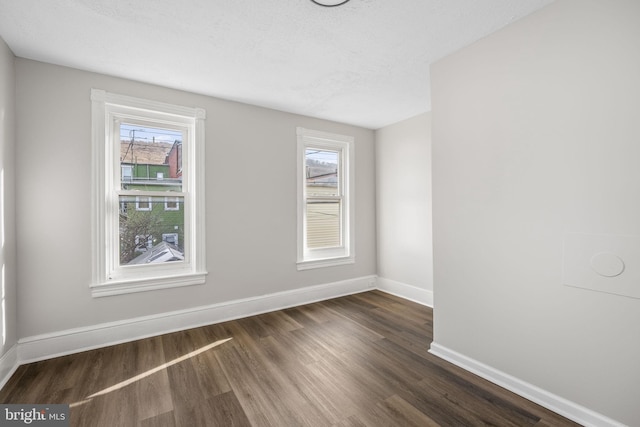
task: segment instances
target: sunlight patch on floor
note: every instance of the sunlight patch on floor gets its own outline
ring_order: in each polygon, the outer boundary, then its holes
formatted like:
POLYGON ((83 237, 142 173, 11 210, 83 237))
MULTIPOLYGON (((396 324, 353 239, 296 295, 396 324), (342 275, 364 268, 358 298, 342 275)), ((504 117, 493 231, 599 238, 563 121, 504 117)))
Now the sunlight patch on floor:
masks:
POLYGON ((233 338, 229 338, 220 340, 202 347, 189 353, 172 360, 140 374, 90 395, 84 400, 70 404, 70 407, 75 407, 87 403, 96 397, 101 396, 125 387, 140 380, 181 362, 188 359, 196 356, 213 348, 230 341, 233 338))

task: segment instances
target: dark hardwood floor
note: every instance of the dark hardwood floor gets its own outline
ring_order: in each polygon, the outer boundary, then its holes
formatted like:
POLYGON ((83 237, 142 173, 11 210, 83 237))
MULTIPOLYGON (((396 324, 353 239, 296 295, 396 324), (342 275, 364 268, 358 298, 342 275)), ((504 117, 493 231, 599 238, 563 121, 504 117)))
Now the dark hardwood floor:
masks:
POLYGON ((377 291, 365 293, 127 343, 21 366, 0 392, 0 403, 70 403, 72 426, 454 426, 573 426, 577 424, 427 353, 432 337, 432 309, 377 291))

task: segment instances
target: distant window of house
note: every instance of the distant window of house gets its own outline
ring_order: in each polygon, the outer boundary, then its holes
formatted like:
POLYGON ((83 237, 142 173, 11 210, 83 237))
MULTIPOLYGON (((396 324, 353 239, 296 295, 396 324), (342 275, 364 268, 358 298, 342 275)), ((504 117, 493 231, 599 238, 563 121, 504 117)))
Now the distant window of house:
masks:
POLYGON ((122 179, 121 177, 122 182, 130 182, 132 181, 133 173, 133 167, 132 165, 128 165, 123 164, 121 167, 122 179))
POLYGON ((151 198, 146 196, 136 196, 136 210, 141 211, 150 211, 152 210, 151 205, 151 198))
POLYGON ((205 283, 204 205, 204 110, 179 106, 109 93, 101 90, 92 90, 93 164, 93 217, 94 243, 92 295, 102 296, 205 283), (170 163, 170 154, 176 145, 180 146, 180 174, 170 163), (153 240, 154 236, 163 236, 162 241, 153 240))
POLYGON ((167 211, 178 211, 179 209, 179 204, 181 200, 180 198, 176 197, 165 197, 164 208, 167 211))
POLYGON ((298 270, 350 263, 354 262, 352 211, 353 195, 353 145, 354 141, 352 137, 305 129, 297 128, 298 150, 298 270))

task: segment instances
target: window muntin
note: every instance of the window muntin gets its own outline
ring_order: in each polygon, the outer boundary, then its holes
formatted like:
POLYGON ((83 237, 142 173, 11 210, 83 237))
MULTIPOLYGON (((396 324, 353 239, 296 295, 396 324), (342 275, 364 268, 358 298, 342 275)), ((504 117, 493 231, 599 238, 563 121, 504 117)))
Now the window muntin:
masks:
POLYGON ((352 217, 353 171, 353 138, 346 136, 298 128, 298 269, 303 269, 354 262, 352 217))
POLYGON ((92 90, 93 160, 93 198, 94 258, 92 292, 94 296, 101 296, 204 283, 205 265, 204 222, 204 110, 178 106, 92 90), (181 245, 173 244, 161 237, 165 235, 177 235, 168 239, 181 245))

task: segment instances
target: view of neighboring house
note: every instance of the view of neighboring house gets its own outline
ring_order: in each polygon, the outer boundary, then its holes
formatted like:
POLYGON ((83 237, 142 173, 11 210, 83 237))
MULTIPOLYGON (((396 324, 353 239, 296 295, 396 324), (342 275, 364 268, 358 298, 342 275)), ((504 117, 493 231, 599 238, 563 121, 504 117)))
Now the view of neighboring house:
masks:
POLYGON ((176 140, 173 144, 167 155, 165 160, 165 164, 169 166, 169 176, 181 179, 182 175, 182 141, 176 140))
POLYGON ((128 262, 129 265, 153 263, 176 261, 184 261, 184 253, 180 248, 166 241, 163 241, 143 252, 139 256, 128 262))
POLYGON ((307 248, 316 248, 337 247, 342 245, 341 202, 338 197, 338 157, 318 160, 313 157, 316 152, 308 152, 306 158, 306 187, 307 197, 306 216, 307 248))
POLYGON ((121 189, 128 193, 120 197, 120 264, 134 264, 179 261, 184 260, 184 216, 182 190, 182 141, 176 140, 172 143, 131 139, 131 141, 121 141, 120 155, 121 189), (140 195, 133 195, 139 190, 140 195))

